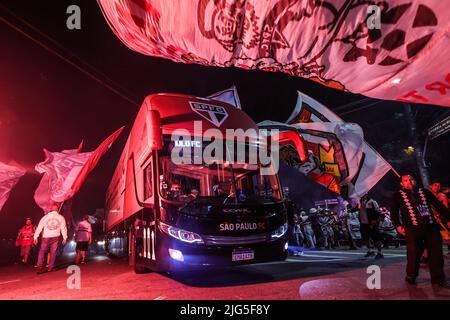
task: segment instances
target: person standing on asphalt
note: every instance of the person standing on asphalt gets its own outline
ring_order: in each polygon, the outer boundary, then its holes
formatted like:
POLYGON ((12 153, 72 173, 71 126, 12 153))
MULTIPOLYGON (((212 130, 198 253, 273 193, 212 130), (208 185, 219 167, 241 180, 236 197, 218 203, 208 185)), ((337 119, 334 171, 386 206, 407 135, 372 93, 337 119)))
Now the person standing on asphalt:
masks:
POLYGON ((321 250, 320 246, 322 242, 322 238, 321 240, 322 234, 321 229, 319 221, 319 213, 317 208, 313 207, 309 209, 309 215, 308 219, 311 221, 311 226, 314 233, 315 242, 317 250, 321 250))
MULTIPOLYGON (((438 200, 448 209, 449 209, 449 201, 446 195, 442 192, 441 183, 438 181, 434 181, 434 182, 430 184, 429 189, 438 200)), ((447 256, 448 255, 450 258, 450 232, 448 231, 450 228, 450 223, 446 223, 448 224, 441 229, 441 234, 443 238, 445 244, 447 244, 448 252, 447 256)), ((437 211, 436 213, 435 211, 434 213, 438 219, 438 221, 441 225, 443 222, 439 219, 437 211)), ((424 257, 426 257, 425 251, 424 253, 424 257)))
MULTIPOLYGON (((284 187, 285 202, 287 214, 288 226, 288 240, 289 246, 293 247, 291 246, 297 247, 297 240, 294 233, 295 221, 295 204, 293 200, 289 197, 289 189, 284 187)), ((296 254, 296 250, 289 250, 292 254, 296 254)))
POLYGON ((89 216, 85 215, 82 220, 77 226, 75 230, 76 251, 76 255, 75 264, 80 264, 80 254, 81 256, 81 263, 84 264, 86 263, 86 253, 88 250, 89 246, 92 242, 92 228, 89 222, 89 216))
POLYGON ((322 242, 324 248, 328 250, 335 247, 334 238, 334 232, 331 226, 332 221, 331 217, 330 212, 329 210, 321 209, 320 210, 318 214, 318 221, 320 225, 320 229, 322 242))
POLYGON ((59 209, 58 205, 52 205, 50 212, 43 217, 41 219, 34 235, 34 243, 36 246, 40 232, 43 232, 42 240, 38 256, 37 273, 51 272, 54 266, 56 255, 56 251, 58 247, 61 234, 63 238, 62 244, 65 245, 67 240, 67 228, 65 218, 58 213, 59 209), (47 271, 44 266, 44 259, 49 249, 50 249, 50 259, 47 271))
POLYGON ((303 255, 303 250, 304 236, 301 229, 301 221, 300 217, 296 214, 294 214, 294 230, 293 230, 295 242, 294 241, 296 248, 294 252, 294 255, 303 255))
POLYGON ((349 235, 349 240, 350 250, 357 250, 358 247, 357 242, 362 239, 361 238, 360 226, 359 215, 359 209, 355 206, 350 205, 352 204, 348 204, 346 210, 345 208, 344 214, 346 225, 349 235))
POLYGON ((439 225, 433 212, 433 208, 438 212, 441 218, 446 221, 450 220, 450 213, 429 190, 420 188, 416 189, 414 178, 410 175, 406 174, 401 177, 400 183, 401 189, 393 195, 392 203, 390 212, 393 223, 399 233, 405 236, 407 248, 407 264, 405 281, 410 284, 415 284, 419 272, 420 264, 420 260, 424 246, 428 251, 430 276, 431 274, 431 284, 450 289, 450 285, 446 281, 443 267, 444 263, 442 247, 442 240, 439 225))
POLYGON ((34 226, 32 224, 31 218, 27 218, 25 224, 19 231, 16 242, 16 245, 21 247, 20 254, 22 263, 26 264, 31 250, 31 246, 33 245, 33 236, 35 232, 34 226))
POLYGON ((379 222, 380 216, 378 203, 367 194, 366 194, 361 198, 360 205, 359 219, 360 221, 360 229, 362 238, 366 245, 368 250, 365 257, 375 256, 375 259, 379 259, 385 257, 382 253, 382 244, 379 229, 379 222), (374 245, 377 249, 377 254, 374 253, 371 248, 371 240, 373 241, 374 245))
MULTIPOLYGON (((312 223, 309 217, 306 213, 305 211, 301 211, 300 214, 300 219, 303 226, 305 236, 307 245, 309 249, 315 249, 316 245, 316 241, 314 233, 312 226, 312 223)), ((315 210, 317 209, 313 208, 311 208, 315 210)))

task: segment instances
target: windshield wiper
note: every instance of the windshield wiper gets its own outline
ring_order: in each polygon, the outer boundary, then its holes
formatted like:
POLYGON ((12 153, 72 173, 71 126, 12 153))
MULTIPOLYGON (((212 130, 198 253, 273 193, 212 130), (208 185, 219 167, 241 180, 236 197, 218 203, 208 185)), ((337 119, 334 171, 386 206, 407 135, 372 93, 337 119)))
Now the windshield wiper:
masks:
POLYGON ((186 202, 185 205, 184 205, 178 209, 180 211, 194 203, 195 201, 200 199, 201 197, 202 199, 202 196, 198 196, 186 202))
MULTIPOLYGON (((235 200, 235 204, 238 204, 238 198, 237 200, 238 194, 236 193, 238 193, 235 176, 233 164, 232 166, 232 161, 231 160, 229 164, 230 166, 230 171, 232 183, 234 190, 235 200)), ((227 157, 230 158, 229 149, 228 151, 228 146, 226 146, 227 157)), ((228 200, 228 197, 227 198, 228 200)), ((225 201, 226 203, 226 200, 225 201)))

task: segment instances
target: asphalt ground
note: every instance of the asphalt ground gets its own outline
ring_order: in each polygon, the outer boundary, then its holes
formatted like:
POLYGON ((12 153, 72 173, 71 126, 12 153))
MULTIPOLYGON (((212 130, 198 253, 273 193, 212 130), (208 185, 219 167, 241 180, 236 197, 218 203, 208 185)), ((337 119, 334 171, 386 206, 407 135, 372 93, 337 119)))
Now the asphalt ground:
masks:
MULTIPOLYGON (((404 281, 406 258, 405 247, 384 250, 384 258, 377 260, 373 257, 365 258, 365 250, 337 250, 305 251, 304 256, 291 256, 285 261, 250 265, 229 269, 167 274, 156 273, 136 274, 126 261, 101 255, 90 256, 88 263, 80 266, 79 289, 74 288, 73 275, 67 268, 72 265, 73 253, 57 259, 57 271, 37 275, 34 266, 10 263, 0 267, 0 299, 37 299, 76 300, 80 299, 107 300, 132 300, 136 299, 155 300, 287 300, 295 299, 314 300, 402 300, 416 299, 439 300, 443 299, 450 300, 450 290, 438 288, 431 285, 427 266, 422 264, 417 286, 408 285, 404 281), (379 274, 378 283, 374 280, 375 273, 379 274)), ((445 259, 445 274, 450 275, 450 259, 445 259)))

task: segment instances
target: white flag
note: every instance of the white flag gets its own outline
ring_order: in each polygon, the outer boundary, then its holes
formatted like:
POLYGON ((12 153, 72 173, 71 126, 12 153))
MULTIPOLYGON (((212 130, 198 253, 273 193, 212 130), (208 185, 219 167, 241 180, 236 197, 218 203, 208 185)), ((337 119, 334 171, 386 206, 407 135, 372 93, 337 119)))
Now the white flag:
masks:
POLYGON ((114 0, 97 0, 108 23, 118 38, 131 49, 143 54, 189 64, 195 63, 207 66, 244 68, 286 73, 290 75, 306 78, 332 88, 363 94, 375 98, 450 106, 450 76, 448 68, 449 29, 450 13, 447 0, 387 0, 381 1, 343 0, 114 0))
MULTIPOLYGON (((357 173, 352 179, 352 181, 349 185, 349 197, 356 198, 360 198, 372 188, 392 167, 377 151, 366 142, 363 142, 363 155, 362 164, 359 165, 359 169, 357 173)), ((329 109, 317 101, 298 90, 298 97, 295 109, 287 121, 290 124, 314 122, 343 122, 343 120, 329 109)))
POLYGON ((342 188, 348 188, 352 181, 359 172, 359 168, 363 155, 363 149, 364 143, 363 132, 360 126, 354 123, 334 122, 322 122, 287 124, 271 121, 263 121, 257 125, 261 128, 278 128, 282 131, 288 130, 294 130, 300 133, 307 151, 307 157, 306 161, 301 161, 289 144, 280 148, 280 159, 290 166, 294 168, 316 182, 339 194, 346 193, 342 188))
POLYGON ((78 149, 70 150, 66 150, 59 152, 50 152, 44 149, 46 157, 45 161, 37 164, 35 170, 44 174, 38 187, 35 192, 35 202, 47 213, 53 203, 61 203, 72 198, 80 189, 89 174, 96 166, 102 157, 108 150, 124 129, 124 126, 108 136, 93 152, 81 153, 82 142, 78 149))
POLYGON ((80 149, 68 150, 64 150, 60 152, 50 152, 44 149, 46 156, 46 161, 36 164, 35 169, 38 172, 44 174, 38 187, 35 192, 35 202, 47 213, 53 203, 61 203, 68 199, 72 196, 72 186, 85 164, 91 156, 92 152, 80 153, 80 149))
POLYGON ((26 173, 26 170, 17 166, 7 165, 1 162, 0 163, 0 212, 3 207, 9 196, 12 189, 23 175, 26 173))

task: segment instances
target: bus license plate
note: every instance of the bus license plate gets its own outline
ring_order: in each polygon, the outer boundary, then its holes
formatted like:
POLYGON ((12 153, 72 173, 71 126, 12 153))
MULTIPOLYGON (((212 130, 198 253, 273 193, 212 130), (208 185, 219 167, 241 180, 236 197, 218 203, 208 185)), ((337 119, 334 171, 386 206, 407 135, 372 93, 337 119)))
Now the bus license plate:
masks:
POLYGON ((236 261, 253 260, 254 258, 254 251, 252 250, 240 250, 238 251, 233 251, 232 256, 232 261, 236 261))

